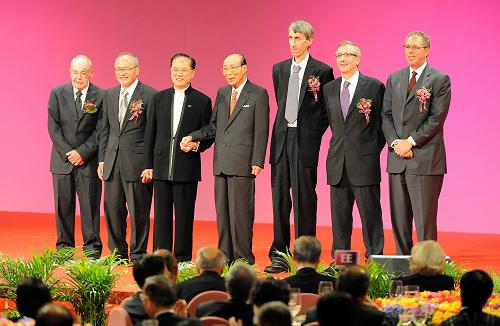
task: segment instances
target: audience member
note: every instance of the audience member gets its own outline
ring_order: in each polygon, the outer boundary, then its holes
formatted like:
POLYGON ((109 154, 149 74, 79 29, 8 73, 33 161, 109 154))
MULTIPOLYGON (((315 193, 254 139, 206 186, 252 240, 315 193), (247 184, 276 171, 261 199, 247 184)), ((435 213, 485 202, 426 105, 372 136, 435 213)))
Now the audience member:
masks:
POLYGON ((292 326, 292 320, 290 312, 287 305, 282 302, 278 301, 273 301, 265 304, 261 307, 258 316, 258 326, 292 326))
MULTIPOLYGON (((351 325, 353 317, 352 316, 354 305, 351 295, 345 292, 337 291, 325 295, 320 298, 317 304, 317 320, 321 326, 340 325, 351 325)), ((314 310, 308 309, 308 314, 314 310)), ((310 318, 309 315, 306 319, 310 318)))
POLYGON ((279 301, 284 303, 288 305, 290 293, 290 287, 287 283, 279 279, 269 278, 262 281, 258 281, 252 293, 251 298, 252 303, 254 306, 254 311, 258 311, 259 307, 268 302, 275 301, 279 301))
POLYGON ((36 316, 36 326, 73 326, 74 321, 72 316, 69 310, 65 307, 61 305, 49 303, 40 308, 36 316))
POLYGON ((50 291, 47 285, 39 279, 33 278, 28 278, 20 282, 16 290, 16 306, 21 318, 26 317, 30 318, 35 319, 39 309, 46 304, 52 302, 50 291))
POLYGON ((152 253, 154 255, 162 257, 165 259, 165 263, 167 270, 167 277, 169 277, 173 282, 177 282, 178 272, 178 262, 176 258, 170 250, 164 249, 159 249, 152 253))

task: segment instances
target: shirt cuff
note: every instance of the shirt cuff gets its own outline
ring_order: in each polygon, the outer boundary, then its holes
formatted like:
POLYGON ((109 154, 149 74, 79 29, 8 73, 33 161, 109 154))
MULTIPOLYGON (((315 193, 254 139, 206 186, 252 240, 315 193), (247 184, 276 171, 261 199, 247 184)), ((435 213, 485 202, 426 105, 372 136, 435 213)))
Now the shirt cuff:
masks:
POLYGON ((411 136, 409 136, 407 140, 414 146, 416 146, 417 145, 411 136))
POLYGON ((394 147, 399 141, 399 139, 397 139, 393 141, 390 145, 391 148, 395 148, 394 147))

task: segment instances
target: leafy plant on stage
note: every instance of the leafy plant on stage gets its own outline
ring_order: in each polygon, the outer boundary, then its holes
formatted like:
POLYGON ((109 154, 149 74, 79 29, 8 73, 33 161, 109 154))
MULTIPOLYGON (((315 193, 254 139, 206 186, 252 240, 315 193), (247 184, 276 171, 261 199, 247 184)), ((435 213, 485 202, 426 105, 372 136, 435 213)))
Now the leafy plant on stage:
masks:
POLYGON ((493 293, 500 293, 500 276, 494 269, 490 267, 487 271, 488 275, 489 274, 493 281, 494 287, 493 289, 493 293))
POLYGON ((297 267, 295 262, 293 259, 291 252, 290 253, 288 246, 285 253, 276 249, 274 250, 275 260, 279 261, 279 263, 287 268, 289 276, 295 275, 297 271, 297 267))
POLYGON ((463 265, 456 263, 452 261, 445 261, 445 266, 443 274, 452 277, 455 283, 455 288, 458 289, 461 278, 466 271, 465 267, 463 265))
POLYGON ((365 263, 364 268, 370 276, 370 285, 368 291, 368 297, 372 299, 383 297, 387 296, 391 280, 400 275, 394 273, 390 273, 386 271, 385 266, 377 263, 377 262, 371 260, 365 263))
POLYGON ((187 280, 197 276, 199 275, 199 271, 196 265, 192 262, 179 262, 178 265, 178 274, 177 283, 181 283, 187 280))
MULTIPOLYGON (((226 263, 224 266, 223 271, 221 275, 222 277, 226 278, 227 275, 231 268, 237 263, 241 263, 249 265, 248 261, 246 259, 242 258, 237 258, 239 259, 236 259, 230 263, 226 263)), ((255 265, 251 266, 251 267, 255 268, 255 265)))
POLYGON ((115 285, 119 272, 115 271, 116 266, 125 264, 123 260, 118 258, 115 251, 108 256, 97 259, 83 259, 67 262, 65 266, 69 280, 69 284, 64 293, 65 297, 64 299, 70 302, 81 317, 83 323, 90 323, 97 326, 104 325, 108 316, 106 309, 106 302, 115 285))

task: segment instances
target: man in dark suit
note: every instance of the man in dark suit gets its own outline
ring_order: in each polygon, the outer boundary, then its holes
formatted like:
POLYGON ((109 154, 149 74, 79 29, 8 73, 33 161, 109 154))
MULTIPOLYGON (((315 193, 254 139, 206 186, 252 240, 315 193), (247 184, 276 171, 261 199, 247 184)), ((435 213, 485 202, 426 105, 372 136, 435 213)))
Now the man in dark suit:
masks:
POLYGON ((316 230, 317 197, 315 189, 317 181, 317 168, 320 145, 322 136, 328 125, 327 113, 324 104, 322 88, 325 84, 333 79, 333 71, 331 67, 309 56, 309 49, 313 41, 314 32, 311 25, 304 21, 295 21, 289 27, 289 42, 292 58, 279 63, 273 66, 273 80, 275 95, 277 102, 277 112, 272 133, 270 154, 274 225, 274 240, 269 252, 269 256, 272 263, 265 268, 265 272, 272 273, 286 272, 286 267, 275 253, 276 249, 284 253, 290 244, 290 214, 293 202, 295 233, 295 239, 304 234, 315 236, 316 230), (293 193, 290 197, 290 187, 293 193))
POLYGON ((216 211, 219 241, 219 247, 230 261, 240 258, 246 259, 250 264, 254 264, 255 258, 252 252, 252 246, 254 211, 255 178, 260 172, 264 165, 269 126, 269 110, 268 95, 266 90, 254 84, 247 79, 247 66, 245 57, 240 54, 231 54, 224 61, 223 70, 224 76, 229 85, 222 87, 218 91, 210 124, 198 130, 183 138, 181 145, 187 151, 193 148, 193 141, 202 141, 215 138, 214 163, 216 211))
POLYGON ((380 153, 385 143, 381 125, 381 111, 385 87, 380 81, 362 74, 357 70, 361 59, 361 51, 355 43, 348 41, 342 41, 336 49, 336 61, 342 76, 324 86, 325 99, 332 136, 326 164, 327 172, 327 182, 330 186, 330 198, 333 238, 332 258, 336 250, 342 250, 351 249, 351 239, 353 218, 352 213, 354 201, 356 201, 362 223, 363 237, 365 248, 365 257, 383 254, 384 238, 380 200, 380 184, 381 180, 380 163, 380 153))
POLYGON ((53 144, 50 165, 53 180, 57 236, 56 249, 75 246, 74 234, 76 193, 79 198, 82 233, 84 242, 83 246, 94 259, 100 257, 102 249, 102 243, 100 237, 100 214, 101 182, 97 177, 97 156, 98 148, 97 129, 101 119, 104 91, 89 82, 93 73, 92 63, 86 55, 79 55, 72 59, 70 69, 71 82, 60 86, 51 91, 48 106, 48 130, 53 144))
POLYGON ((213 290, 222 291, 226 291, 225 280, 221 275, 223 271, 225 263, 225 256, 219 249, 211 247, 205 247, 199 249, 196 263, 199 271, 200 275, 187 280, 178 285, 178 298, 186 300, 187 304, 197 295, 203 292, 213 290))
POLYGON ((446 168, 446 160, 443 130, 451 99, 451 86, 449 76, 429 65, 426 60, 429 54, 431 42, 429 36, 423 32, 411 32, 406 37, 404 50, 409 66, 389 76, 383 104, 382 121, 383 132, 389 146, 387 168, 389 175, 389 185, 391 209, 391 220, 398 254, 409 255, 413 245, 412 236, 412 223, 414 218, 418 241, 427 240, 437 240, 437 221, 438 201, 446 168))
POLYGON ((252 289, 257 280, 255 272, 252 267, 246 264, 239 262, 232 266, 226 278, 226 285, 228 293, 230 297, 227 301, 220 302, 218 301, 211 301, 200 304, 197 308, 196 313, 196 317, 215 316, 227 319, 233 317, 237 320, 241 320, 243 326, 253 326, 253 308, 251 304, 247 303, 252 289))
POLYGON ((314 236, 301 236, 294 241, 293 258, 297 266, 297 271, 295 275, 285 278, 284 281, 288 283, 291 288, 299 288, 302 293, 318 293, 318 289, 320 281, 328 281, 332 282, 332 286, 334 285, 336 280, 329 276, 321 274, 316 271, 320 261, 321 251, 321 244, 314 236))
POLYGON ((139 259, 146 253, 150 221, 150 210, 152 195, 152 185, 141 183, 141 174, 144 164, 144 135, 147 118, 147 112, 156 91, 152 88, 141 83, 137 78, 140 70, 137 56, 132 53, 121 53, 115 61, 115 74, 120 85, 107 90, 105 95, 103 120, 99 144, 99 162, 98 173, 105 185, 104 208, 108 232, 108 246, 110 250, 117 249, 118 254, 124 259, 129 259, 129 248, 126 240, 127 216, 129 211, 131 220, 130 257, 132 261, 139 259))
POLYGON ((172 250, 174 237, 173 230, 173 212, 175 206, 175 247, 174 254, 178 261, 191 261, 192 255, 192 239, 195 204, 198 183, 201 179, 201 168, 200 153, 211 146, 214 140, 202 141, 196 151, 183 152, 180 148, 181 137, 208 124, 212 113, 211 99, 190 86, 195 74, 196 60, 187 54, 178 53, 171 58, 171 76, 173 87, 159 92, 155 95, 148 113, 148 120, 145 137, 145 168, 143 180, 147 182, 154 178, 154 230, 153 245, 154 249, 165 249, 172 250))

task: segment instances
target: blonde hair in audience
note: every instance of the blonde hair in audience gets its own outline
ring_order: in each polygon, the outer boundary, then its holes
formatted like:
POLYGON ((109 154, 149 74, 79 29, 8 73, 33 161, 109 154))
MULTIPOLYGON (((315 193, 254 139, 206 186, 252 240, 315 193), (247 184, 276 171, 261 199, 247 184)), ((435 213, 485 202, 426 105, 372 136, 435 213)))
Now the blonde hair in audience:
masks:
POLYGON ((432 240, 427 240, 420 242, 412 248, 410 260, 409 264, 409 268, 412 273, 416 273, 428 276, 442 274, 444 270, 446 256, 443 250, 440 245, 436 241, 432 240))

